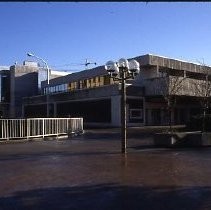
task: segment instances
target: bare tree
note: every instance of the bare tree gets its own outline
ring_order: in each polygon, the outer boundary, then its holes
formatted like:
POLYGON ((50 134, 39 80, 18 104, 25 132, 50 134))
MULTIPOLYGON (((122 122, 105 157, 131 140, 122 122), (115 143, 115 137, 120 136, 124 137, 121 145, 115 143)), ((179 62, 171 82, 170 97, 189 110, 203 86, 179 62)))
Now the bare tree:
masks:
POLYGON ((184 81, 186 78, 184 72, 179 70, 179 71, 174 69, 166 68, 162 68, 164 69, 160 70, 160 74, 158 78, 157 79, 157 88, 158 88, 160 93, 163 97, 167 104, 168 121, 169 127, 170 132, 172 132, 172 112, 176 104, 176 99, 178 95, 182 95, 183 85, 184 87, 184 81))
POLYGON ((204 64, 204 62, 202 63, 200 63, 200 70, 201 76, 196 79, 192 80, 193 85, 195 93, 195 97, 196 96, 199 98, 200 102, 203 112, 203 118, 202 127, 202 131, 205 132, 206 128, 206 118, 208 110, 210 106, 211 88, 211 68, 204 64))

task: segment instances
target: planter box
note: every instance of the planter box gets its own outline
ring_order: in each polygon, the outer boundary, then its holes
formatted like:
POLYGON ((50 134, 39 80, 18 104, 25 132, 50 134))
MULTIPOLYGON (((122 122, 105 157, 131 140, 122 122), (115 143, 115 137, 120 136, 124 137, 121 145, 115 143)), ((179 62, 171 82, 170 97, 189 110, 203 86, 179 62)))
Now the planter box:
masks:
POLYGON ((183 132, 165 133, 156 133, 154 136, 154 145, 161 146, 207 146, 211 145, 211 133, 209 132, 203 133, 200 131, 196 131, 194 132, 183 132))

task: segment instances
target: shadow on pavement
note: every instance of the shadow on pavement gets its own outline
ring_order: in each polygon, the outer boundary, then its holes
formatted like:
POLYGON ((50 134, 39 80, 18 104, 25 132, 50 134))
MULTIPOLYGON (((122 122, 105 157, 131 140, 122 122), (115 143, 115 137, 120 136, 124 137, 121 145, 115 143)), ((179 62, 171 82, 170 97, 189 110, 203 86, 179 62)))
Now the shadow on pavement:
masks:
POLYGON ((191 210, 200 210, 211 209, 211 191, 210 187, 157 187, 144 187, 122 186, 115 184, 100 184, 102 185, 82 186, 66 187, 41 189, 28 191, 16 192, 13 196, 0 198, 0 209, 5 210, 10 210, 14 209, 19 210, 32 209, 59 210, 57 209, 80 210, 166 210, 176 210, 180 209, 191 210))

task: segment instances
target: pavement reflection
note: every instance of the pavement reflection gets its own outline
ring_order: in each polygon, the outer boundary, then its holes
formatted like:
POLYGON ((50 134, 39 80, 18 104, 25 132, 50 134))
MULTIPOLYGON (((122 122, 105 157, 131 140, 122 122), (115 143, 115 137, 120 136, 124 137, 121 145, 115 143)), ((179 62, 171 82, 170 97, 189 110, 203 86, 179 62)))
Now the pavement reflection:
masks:
POLYGON ((125 156, 120 153, 121 147, 117 131, 109 132, 92 132, 90 130, 88 134, 70 139, 56 141, 37 141, 24 143, 0 145, 0 209, 63 209, 120 210, 147 209, 151 210, 156 209, 163 209, 167 210, 172 209, 189 209, 194 210, 211 209, 211 147, 197 148, 159 148, 152 145, 151 135, 144 133, 137 133, 129 136, 128 143, 128 152, 125 156))

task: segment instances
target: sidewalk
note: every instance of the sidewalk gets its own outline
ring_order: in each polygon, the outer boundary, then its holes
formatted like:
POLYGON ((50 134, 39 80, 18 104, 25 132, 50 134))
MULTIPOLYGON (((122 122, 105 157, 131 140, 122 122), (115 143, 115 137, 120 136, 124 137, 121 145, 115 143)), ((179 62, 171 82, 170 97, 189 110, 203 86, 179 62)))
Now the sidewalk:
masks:
POLYGON ((108 132, 87 131, 84 136, 80 136, 64 140, 25 142, 27 143, 0 145, 0 210, 6 210, 13 209, 20 210, 31 209, 58 210, 62 209, 79 210, 83 209, 90 210, 175 210, 183 209, 190 210, 208 210, 211 206, 211 181, 210 177, 211 171, 211 148, 191 149, 171 149, 153 148, 146 144, 151 137, 149 136, 138 138, 128 138, 128 154, 125 156, 120 153, 121 148, 120 139, 114 136, 119 134, 113 129, 113 134, 108 132), (96 138, 101 133, 103 138, 96 138), (111 138, 106 138, 106 135, 111 135, 111 138))

